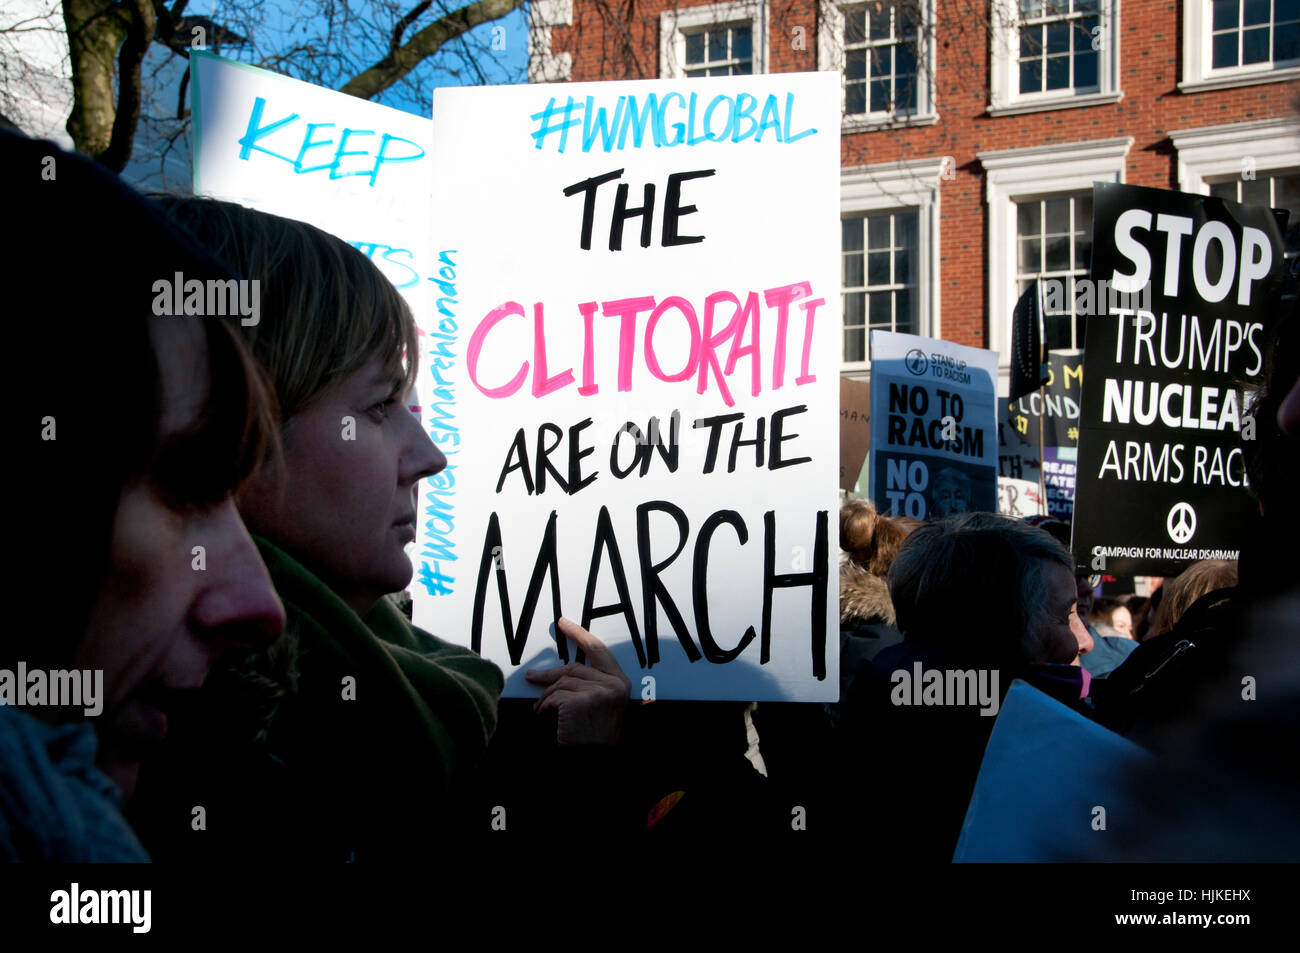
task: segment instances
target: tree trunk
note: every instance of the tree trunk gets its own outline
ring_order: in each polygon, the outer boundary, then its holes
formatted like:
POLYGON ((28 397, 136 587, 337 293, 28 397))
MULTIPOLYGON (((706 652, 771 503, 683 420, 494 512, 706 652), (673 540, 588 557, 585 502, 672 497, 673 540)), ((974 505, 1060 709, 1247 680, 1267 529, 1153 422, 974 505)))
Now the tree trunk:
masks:
POLYGON ((77 150, 92 157, 98 157, 107 151, 113 138, 113 127, 116 114, 114 79, 115 54, 130 28, 130 13, 111 0, 64 0, 63 7, 69 45, 73 91, 73 106, 66 128, 77 150))

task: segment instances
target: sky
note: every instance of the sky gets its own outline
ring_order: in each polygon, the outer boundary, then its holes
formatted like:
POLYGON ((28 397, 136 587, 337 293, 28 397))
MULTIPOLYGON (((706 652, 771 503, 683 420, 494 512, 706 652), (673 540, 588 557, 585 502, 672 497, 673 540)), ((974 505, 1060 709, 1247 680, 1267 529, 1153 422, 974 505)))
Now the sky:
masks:
MULTIPOLYGON (((54 138, 68 148, 71 144, 62 128, 72 104, 66 43, 56 0, 4 0, 0 26, 46 13, 49 29, 0 37, 0 83, 16 89, 23 108, 5 110, 31 134, 54 138), (20 60, 38 67, 38 82, 17 86, 8 74, 10 65, 20 60)), ((189 191, 190 163, 188 144, 175 118, 181 78, 188 62, 157 43, 152 44, 142 71, 146 94, 134 157, 122 176, 144 191, 189 191)), ((489 83, 522 83, 527 81, 527 17, 525 5, 496 22, 484 24, 445 47, 418 68, 429 76, 432 87, 477 84, 478 74, 466 64, 469 50, 484 49, 499 41, 490 61, 478 59, 489 83)), ((405 85, 400 84, 378 96, 376 102, 421 116, 431 115, 429 98, 418 99, 405 85)), ((186 13, 207 15, 223 23, 220 1, 194 0, 186 13)), ((272 10, 280 9, 286 32, 295 28, 295 0, 272 2, 272 10)), ((434 21, 433 10, 425 12, 407 32, 407 38, 434 21)), ((238 48, 226 48, 221 55, 248 61, 238 48)), ((303 37, 316 33, 311 22, 296 24, 303 37)), ((460 0, 446 0, 454 10, 469 4, 460 0)))

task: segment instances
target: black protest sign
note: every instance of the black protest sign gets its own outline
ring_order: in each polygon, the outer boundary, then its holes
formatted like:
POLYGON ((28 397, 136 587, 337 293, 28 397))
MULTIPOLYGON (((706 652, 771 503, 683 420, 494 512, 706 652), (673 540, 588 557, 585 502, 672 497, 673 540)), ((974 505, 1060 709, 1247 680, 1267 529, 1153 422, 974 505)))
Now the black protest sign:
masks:
POLYGON ((1050 351, 1045 388, 1016 399, 999 398, 999 477, 1026 480, 1045 486, 1048 515, 1068 521, 1072 519, 1076 479, 1076 449, 1080 414, 1083 364, 1082 352, 1078 350, 1050 351), (1045 456, 1040 446, 1040 426, 1042 442, 1046 444, 1045 456))
POLYGON ((1078 567, 1115 574, 1176 575, 1191 562, 1207 558, 1236 558, 1247 518, 1258 509, 1247 492, 1241 440, 1253 438, 1254 422, 1248 415, 1249 395, 1258 384, 1265 362, 1266 326, 1276 312, 1284 265, 1280 231, 1271 211, 1209 197, 1131 186, 1095 185, 1091 275, 1101 307, 1088 325, 1073 539, 1074 558, 1078 567))

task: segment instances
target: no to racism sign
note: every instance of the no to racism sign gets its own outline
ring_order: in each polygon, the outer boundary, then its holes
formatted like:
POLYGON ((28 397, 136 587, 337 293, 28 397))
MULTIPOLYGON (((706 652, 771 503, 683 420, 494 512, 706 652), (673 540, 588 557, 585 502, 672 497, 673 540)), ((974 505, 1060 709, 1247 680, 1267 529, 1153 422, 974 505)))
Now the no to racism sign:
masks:
POLYGON ((415 623, 468 644, 505 668, 508 695, 534 695, 521 670, 574 659, 574 647, 553 631, 558 615, 574 618, 607 643, 642 695, 652 683, 657 698, 831 700, 838 696, 835 511, 839 473, 838 78, 833 74, 783 74, 708 79, 437 90, 433 105, 433 251, 439 265, 434 319, 420 363, 431 393, 425 421, 451 465, 427 483, 419 503, 425 531, 413 584, 415 623))
POLYGON ((1258 508, 1247 493, 1241 438, 1250 439, 1249 396, 1263 372, 1268 322, 1275 313, 1284 263, 1280 229, 1270 210, 1197 195, 1130 186, 1095 185, 1092 278, 1116 290, 1103 313, 1090 319, 1087 333, 1073 548, 1078 567, 1115 574, 1176 575, 1193 560, 1238 557, 1240 532, 1258 508), (1150 311, 1124 299, 1149 287, 1150 311))
POLYGON ((996 399, 997 353, 940 340, 882 331, 871 332, 871 391, 870 494, 880 512, 925 520, 970 511, 998 511, 998 449, 996 399))

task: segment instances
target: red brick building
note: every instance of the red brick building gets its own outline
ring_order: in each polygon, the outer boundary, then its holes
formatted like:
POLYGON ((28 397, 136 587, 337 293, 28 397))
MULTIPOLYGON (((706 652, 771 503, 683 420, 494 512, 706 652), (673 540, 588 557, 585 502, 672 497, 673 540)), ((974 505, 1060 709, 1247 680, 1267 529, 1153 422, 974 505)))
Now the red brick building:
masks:
MULTIPOLYGON (((835 69, 843 78, 841 205, 843 233, 844 374, 866 376, 866 333, 872 327, 908 331, 999 350, 1006 380, 1012 307, 1023 283, 1037 273, 1069 283, 1088 269, 1092 182, 1112 181, 1192 191, 1287 208, 1300 215, 1300 0, 880 0, 836 3, 829 0, 625 0, 532 0, 530 81, 583 81, 835 69)), ((1052 347, 1080 344, 1083 319, 1062 314, 1048 320, 1052 347)), ((1288 255, 1296 254, 1298 229, 1288 235, 1288 255)))

